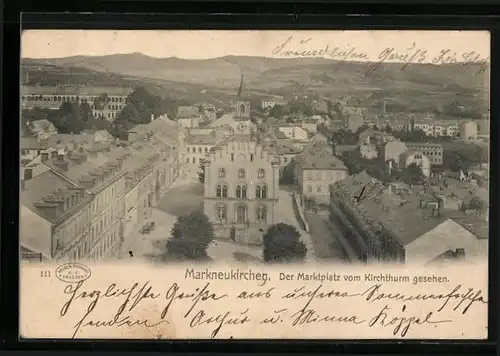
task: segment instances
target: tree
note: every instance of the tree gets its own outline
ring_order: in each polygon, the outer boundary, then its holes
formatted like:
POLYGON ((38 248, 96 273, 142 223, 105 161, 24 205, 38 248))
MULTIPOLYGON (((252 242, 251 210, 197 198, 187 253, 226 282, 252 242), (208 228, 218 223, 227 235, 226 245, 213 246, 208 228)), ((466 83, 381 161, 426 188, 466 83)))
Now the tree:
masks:
POLYGON ((101 110, 105 109, 111 100, 107 94, 108 93, 104 93, 102 94, 94 100, 94 106, 97 108, 95 109, 101 110))
POLYGON ((204 160, 201 159, 199 165, 199 169, 197 173, 198 179, 200 183, 204 183, 205 181, 205 164, 204 160))
POLYGON ((171 236, 167 243, 167 248, 170 253, 177 257, 195 260, 204 259, 208 257, 206 251, 208 247, 214 239, 214 233, 212 225, 207 216, 200 212, 193 212, 185 216, 180 216, 177 220, 172 229, 171 236))
POLYGON ((82 102, 80 106, 80 117, 81 121, 86 122, 94 118, 93 117, 93 116, 91 107, 89 103, 85 102, 82 102))
POLYGON ((469 209, 474 210, 481 213, 486 211, 488 207, 488 205, 485 201, 480 198, 476 196, 472 198, 469 203, 468 206, 469 209))
POLYGON ((283 107, 280 105, 275 105, 270 109, 269 113, 271 117, 273 117, 278 118, 278 119, 283 117, 285 113, 283 107))
POLYGON ((84 127, 84 123, 81 119, 81 114, 80 105, 76 102, 69 102, 65 101, 67 102, 62 103, 56 115, 50 119, 54 125, 60 133, 78 133, 82 131, 84 127))
POLYGON ((424 175, 422 170, 417 164, 413 163, 406 167, 403 171, 403 177, 402 175, 403 181, 407 184, 420 184, 422 183, 424 179, 424 175))
POLYGON ((424 142, 429 141, 430 138, 429 138, 423 130, 419 129, 413 129, 415 130, 407 131, 394 131, 393 130, 392 135, 397 138, 404 142, 424 142))
POLYGON ((300 240, 300 232, 293 226, 282 223, 278 223, 270 226, 263 238, 264 242, 263 254, 263 258, 265 262, 275 263, 292 262, 304 260, 307 253, 307 248, 304 243, 300 240))

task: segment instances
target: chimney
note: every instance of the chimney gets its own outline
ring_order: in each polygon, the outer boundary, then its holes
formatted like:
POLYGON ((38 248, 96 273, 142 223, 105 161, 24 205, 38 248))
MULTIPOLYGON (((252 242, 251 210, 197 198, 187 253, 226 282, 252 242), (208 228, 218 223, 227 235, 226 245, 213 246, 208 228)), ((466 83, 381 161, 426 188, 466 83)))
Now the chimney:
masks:
POLYGON ((52 151, 51 154, 51 159, 53 159, 57 158, 58 154, 57 151, 52 151))
POLYGON ((463 248, 457 248, 455 252, 455 257, 458 259, 464 259, 465 257, 465 249, 463 248))
POLYGON ((71 149, 67 151, 67 154, 68 158, 73 158, 74 154, 73 150, 71 149))
POLYGON ((24 171, 24 181, 30 180, 32 178, 33 174, 32 168, 26 168, 24 171))
POLYGON ((54 163, 57 167, 64 171, 67 171, 68 169, 68 163, 65 159, 64 161, 64 156, 59 156, 58 158, 54 163))
POLYGON ((57 156, 57 160, 62 161, 64 161, 64 154, 62 153, 58 153, 57 156))
POLYGON ((44 203, 35 203, 35 206, 39 209, 43 211, 46 215, 52 217, 52 218, 56 218, 58 213, 58 204, 44 203))
POLYGON ((42 163, 47 161, 49 158, 49 154, 47 152, 43 152, 42 154, 41 152, 41 161, 42 163))

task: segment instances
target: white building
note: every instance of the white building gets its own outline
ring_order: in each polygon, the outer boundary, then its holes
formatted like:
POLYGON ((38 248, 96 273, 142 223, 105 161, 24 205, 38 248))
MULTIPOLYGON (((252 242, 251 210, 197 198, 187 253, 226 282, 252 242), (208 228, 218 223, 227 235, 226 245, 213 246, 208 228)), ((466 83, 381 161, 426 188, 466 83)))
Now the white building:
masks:
POLYGON ((308 140, 309 136, 307 131, 301 127, 299 126, 292 126, 286 125, 288 126, 279 126, 278 130, 284 134, 287 138, 295 140, 301 140, 303 141, 308 140))
POLYGON ((422 171, 425 177, 430 177, 430 162, 429 158, 419 151, 415 150, 408 150, 401 154, 399 162, 401 166, 406 167, 410 166, 411 164, 415 164, 422 169, 422 171))
POLYGON ((460 128, 460 135, 461 139, 466 140, 470 140, 477 139, 478 130, 478 126, 476 122, 470 120, 465 122, 461 123, 460 128))

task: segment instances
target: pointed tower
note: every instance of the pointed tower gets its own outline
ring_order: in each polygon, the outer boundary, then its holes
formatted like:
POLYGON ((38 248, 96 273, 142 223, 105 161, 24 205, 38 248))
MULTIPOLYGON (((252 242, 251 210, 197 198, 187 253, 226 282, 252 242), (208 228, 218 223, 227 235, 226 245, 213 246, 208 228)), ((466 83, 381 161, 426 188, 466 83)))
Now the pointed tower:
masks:
POLYGON ((241 69, 241 74, 240 83, 238 91, 238 98, 242 98, 244 94, 245 88, 244 79, 244 75, 242 70, 241 69))
POLYGON ((250 101, 246 100, 245 99, 245 87, 243 70, 240 68, 241 75, 239 88, 238 89, 238 99, 235 104, 236 113, 236 117, 239 118, 249 118, 250 116, 250 101))

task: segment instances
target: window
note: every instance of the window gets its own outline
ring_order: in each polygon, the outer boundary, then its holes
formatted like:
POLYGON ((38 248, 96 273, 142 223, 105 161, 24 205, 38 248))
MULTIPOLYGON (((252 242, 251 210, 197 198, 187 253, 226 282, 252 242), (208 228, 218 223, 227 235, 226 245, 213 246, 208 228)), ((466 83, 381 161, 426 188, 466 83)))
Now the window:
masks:
POLYGON ((259 199, 267 199, 267 186, 263 185, 261 185, 256 187, 256 198, 259 199))
POLYGON ((319 184, 317 187, 317 192, 320 193, 321 191, 321 187, 319 184))
POLYGON ((250 161, 253 161, 254 155, 252 154, 250 154, 250 161))
POLYGON ((190 162, 190 158, 188 157, 186 161, 188 164, 190 162))
POLYGON ((190 148, 188 146, 187 148, 187 153, 191 152, 190 151, 190 148))
POLYGON ((264 178, 265 176, 265 170, 263 169, 259 169, 258 172, 258 178, 264 178))
POLYGON ((222 168, 220 169, 219 170, 219 177, 221 178, 225 177, 225 170, 226 169, 222 168))
POLYGON ((218 184, 216 188, 216 196, 218 197, 222 197, 226 198, 227 196, 228 186, 225 184, 218 184))
POLYGON ((234 155, 232 152, 230 156, 231 157, 231 161, 234 161, 234 155))
POLYGON ((242 205, 239 205, 237 209, 236 219, 238 224, 241 224, 246 223, 247 219, 246 212, 247 211, 246 206, 242 205))
POLYGON ((208 149, 206 146, 204 149, 205 153, 208 153, 208 149))
POLYGON ((226 222, 227 220, 227 207, 224 205, 217 205, 216 208, 216 220, 219 222, 226 222))
POLYGON ((236 188, 236 197, 239 198, 247 198, 247 189, 246 185, 238 185, 236 188))
POLYGON ((264 206, 262 205, 258 207, 256 216, 258 222, 263 222, 263 223, 267 222, 267 208, 264 206))
POLYGON ((193 158, 192 161, 192 163, 196 163, 196 158, 193 158))
POLYGON ((283 160, 286 164, 287 160, 287 157, 283 157, 283 160))
POLYGON ((310 194, 312 191, 312 186, 310 185, 307 186, 307 190, 310 194))
POLYGON ((243 169, 239 169, 238 174, 238 178, 245 178, 245 170, 243 169))
POLYGON ((202 153, 202 147, 199 147, 198 150, 199 153, 202 153))

